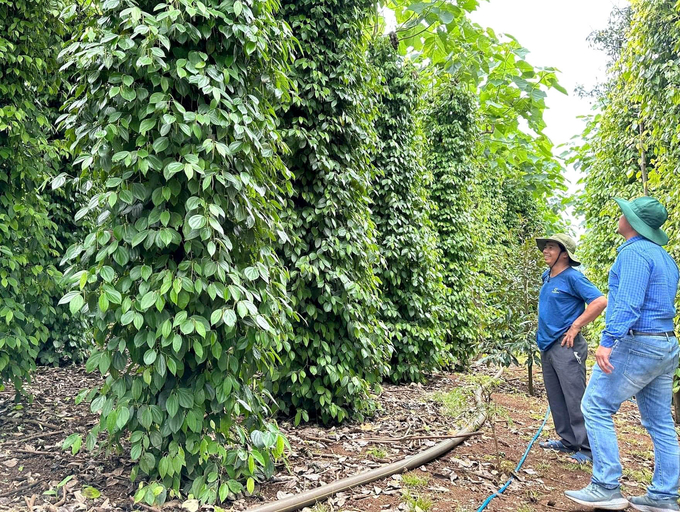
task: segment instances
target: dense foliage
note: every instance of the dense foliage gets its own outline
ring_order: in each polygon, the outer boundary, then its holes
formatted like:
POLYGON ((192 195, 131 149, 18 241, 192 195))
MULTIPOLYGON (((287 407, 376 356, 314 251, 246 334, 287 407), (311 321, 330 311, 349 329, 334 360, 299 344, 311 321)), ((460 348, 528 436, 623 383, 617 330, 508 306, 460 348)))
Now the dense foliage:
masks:
POLYGON ((369 0, 297 0, 283 3, 282 12, 298 41, 304 41, 304 53, 295 60, 291 75, 299 93, 281 119, 285 140, 291 151, 284 159, 293 175, 293 195, 286 204, 285 223, 293 244, 283 245, 282 251, 291 270, 290 292, 299 318, 294 325, 294 335, 286 345, 276 391, 283 401, 282 406, 296 412, 296 421, 316 414, 324 422, 362 415, 373 410, 368 393, 387 371, 389 348, 378 320, 379 295, 374 270, 379 258, 369 206, 369 196, 373 171, 369 160, 374 143, 372 89, 376 80, 366 60, 366 28, 374 5, 369 0))
MULTIPOLYGON (((72 313, 67 305, 60 303, 60 298, 70 290, 70 280, 60 275, 57 281, 57 287, 52 297, 53 307, 44 321, 49 333, 47 339, 40 344, 37 358, 38 364, 54 366, 81 363, 86 360, 92 347, 91 325, 89 317, 85 312, 72 313)), ((54 265, 58 265, 68 247, 84 239, 92 223, 87 221, 75 222, 75 215, 82 206, 86 196, 79 190, 78 182, 70 182, 60 185, 67 177, 65 170, 70 168, 70 156, 67 151, 61 161, 61 165, 58 170, 62 171, 53 181, 52 185, 45 189, 45 196, 49 208, 48 215, 55 224, 55 236, 54 265)), ((57 119, 56 110, 53 114, 53 121, 57 119)))
POLYGON ((431 196, 436 208, 431 216, 439 238, 439 249, 442 255, 444 283, 448 287, 447 301, 450 312, 450 346, 458 364, 465 364, 473 353, 472 346, 478 338, 480 317, 479 312, 473 301, 473 273, 481 248, 473 221, 473 191, 477 168, 474 164, 474 152, 477 133, 474 99, 470 93, 455 83, 447 83, 438 88, 427 113, 425 130, 428 143, 427 165, 433 174, 431 196))
MULTIPOLYGON (((0 384, 11 381, 18 391, 38 361, 49 365, 79 361, 92 351, 86 367, 103 375, 103 386, 80 395, 101 418, 85 440, 75 433, 64 444, 75 452, 84 446, 128 451, 143 482, 135 498, 151 503, 191 494, 203 502, 220 502, 270 475, 286 444, 271 418, 278 411, 306 421, 338 422, 372 413, 380 381, 421 381, 446 364, 466 365, 492 329, 499 334, 481 349, 505 364, 522 354, 532 332, 536 264, 529 241, 534 234, 557 228, 561 169, 543 132, 546 91, 559 88, 553 68, 534 68, 525 60, 526 50, 513 38, 502 39, 468 20, 477 0, 383 2, 399 23, 388 41, 376 5, 368 0, 180 0, 171 4, 146 0, 0 0, 0 384)), ((662 133, 644 130, 649 166, 671 170, 672 125, 662 133)), ((611 118, 613 123, 629 123, 639 111, 653 120, 661 117, 661 97, 632 87, 637 107, 611 118)), ((609 158, 631 158, 630 138, 619 136, 621 153, 609 158)), ((659 45, 673 43, 674 31, 669 30, 659 45)), ((650 173, 650 186, 662 186, 650 173)))
POLYGON ((57 255, 57 226, 50 217, 50 204, 44 188, 50 176, 55 174, 62 157, 54 141, 52 100, 57 96, 60 81, 56 59, 61 45, 64 28, 59 18, 60 3, 50 0, 1 0, 0 5, 0 384, 11 380, 18 392, 34 367, 39 348, 49 339, 49 326, 57 315, 55 300, 61 293, 59 272, 55 266, 57 255))
POLYGON ((678 7, 668 3, 634 1, 629 11, 618 14, 608 30, 600 32, 597 41, 615 59, 599 99, 599 112, 592 116, 584 134, 585 143, 575 150, 574 161, 585 174, 585 191, 579 203, 589 229, 583 248, 583 254, 594 282, 606 289, 607 275, 621 240, 616 233, 616 220, 621 213, 612 199, 616 197, 631 199, 648 192, 663 202, 671 217, 664 227, 669 233, 671 241, 667 248, 676 259, 680 256, 680 246, 677 241, 679 223, 676 205, 680 196, 680 183, 676 170, 680 160, 680 154, 676 142, 680 134, 678 127, 680 111, 675 100, 680 86, 680 75, 674 63, 676 58, 674 50, 680 42, 680 32, 674 20, 678 17, 678 7))
MULTIPOLYGON (((92 411, 100 414, 100 423, 87 435, 87 448, 94 448, 99 433, 106 433, 106 445, 115 446, 129 438, 130 455, 144 475, 161 483, 142 487, 136 497, 151 502, 190 492, 202 501, 213 502, 241 490, 243 481, 252 492, 254 479, 265 478, 273 472, 272 458, 283 452, 284 441, 274 426, 265 420, 269 402, 263 386, 285 335, 286 315, 285 276, 273 249, 279 225, 275 206, 288 173, 276 156, 280 142, 271 104, 286 95, 285 64, 290 34, 274 16, 275 3, 264 0, 251 3, 187 2, 175 5, 146 1, 136 5, 120 0, 109 0, 102 5, 102 18, 64 51, 69 66, 78 70, 72 97, 64 120, 82 177, 103 184, 76 217, 97 216, 97 228, 67 252, 66 259, 75 261, 76 288, 64 297, 74 314, 84 307, 94 316, 94 336, 98 347, 86 363, 89 370, 97 368, 107 378, 101 388, 90 393, 92 411)), ((80 439, 73 435, 67 444, 80 445, 80 439)))
POLYGON ((374 124, 379 138, 373 162, 378 174, 373 189, 373 217, 376 224, 378 243, 385 263, 376 271, 381 281, 382 309, 381 316, 394 349, 389 377, 393 381, 422 381, 429 371, 440 367, 450 359, 446 342, 446 334, 450 321, 448 317, 451 310, 445 306, 446 289, 443 285, 437 234, 430 219, 434 206, 427 192, 433 185, 432 176, 425 168, 423 158, 424 143, 420 128, 422 93, 421 79, 413 65, 404 62, 387 38, 381 38, 374 43, 371 55, 373 64, 382 75, 382 86, 378 100, 378 116, 374 124))

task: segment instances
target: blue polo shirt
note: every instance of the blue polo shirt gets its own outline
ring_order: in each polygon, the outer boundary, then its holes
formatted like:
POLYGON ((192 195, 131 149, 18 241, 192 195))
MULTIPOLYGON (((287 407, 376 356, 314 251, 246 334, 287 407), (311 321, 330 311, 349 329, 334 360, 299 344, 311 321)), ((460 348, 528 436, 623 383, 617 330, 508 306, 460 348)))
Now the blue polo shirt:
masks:
POLYGON ((585 310, 585 306, 604 294, 596 287, 580 272, 571 266, 555 276, 549 278, 549 270, 545 271, 542 276, 543 284, 539 295, 537 341, 538 346, 541 351, 545 351, 567 331, 573 323, 585 310))

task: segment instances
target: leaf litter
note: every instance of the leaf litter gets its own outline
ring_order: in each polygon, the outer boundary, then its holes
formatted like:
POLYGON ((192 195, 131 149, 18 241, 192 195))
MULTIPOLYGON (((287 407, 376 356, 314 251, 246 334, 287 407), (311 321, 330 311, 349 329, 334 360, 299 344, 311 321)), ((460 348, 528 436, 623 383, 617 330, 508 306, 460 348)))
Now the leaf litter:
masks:
MULTIPOLYGON (((124 457, 82 451, 75 456, 60 448, 66 436, 75 432, 85 435, 98 420, 85 403, 75 405, 73 398, 80 390, 100 384, 102 378, 85 372, 83 367, 41 368, 27 388, 34 396, 32 403, 14 404, 12 386, 0 393, 0 510, 26 510, 30 512, 125 511, 181 510, 191 512, 228 510, 239 511, 284 498, 412 456, 455 434, 468 419, 473 403, 470 391, 473 387, 468 375, 449 373, 434 375, 427 384, 383 385, 377 414, 365 422, 325 427, 313 424, 295 425, 284 419, 279 423, 292 446, 287 458, 271 480, 257 486, 253 496, 240 495, 220 507, 202 506, 195 500, 171 501, 161 507, 133 504, 130 498, 137 487, 127 479, 133 463, 124 457), (452 391, 460 410, 452 410, 447 397, 452 391)), ((409 473, 400 474, 336 494, 315 511, 334 512, 475 511, 488 495, 495 492, 513 474, 515 479, 505 493, 492 501, 487 511, 544 510, 581 510, 562 496, 565 489, 582 487, 589 482, 590 468, 570 463, 565 455, 534 447, 519 474, 514 473, 515 466, 541 423, 547 405, 542 385, 537 385, 537 397, 527 396, 524 367, 507 369, 500 385, 491 396, 494 407, 489 409, 495 422, 496 440, 487 422, 476 436, 472 436, 443 457, 409 473)), ((624 469, 623 490, 633 495, 642 493, 653 468, 652 444, 642 428, 635 404, 625 403, 616 420, 624 469)), ((542 438, 556 436, 549 421, 542 438)), ((475 376, 492 374, 488 368, 475 368, 475 376)), ((541 382, 539 370, 534 380, 541 382)))

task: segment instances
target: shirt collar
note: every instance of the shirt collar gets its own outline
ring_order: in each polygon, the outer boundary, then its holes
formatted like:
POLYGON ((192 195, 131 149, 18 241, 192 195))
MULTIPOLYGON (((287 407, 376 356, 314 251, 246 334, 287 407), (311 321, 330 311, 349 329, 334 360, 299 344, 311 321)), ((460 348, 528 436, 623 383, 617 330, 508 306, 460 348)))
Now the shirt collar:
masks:
POLYGON ((626 241, 620 246, 617 248, 617 252, 619 252, 626 247, 636 242, 643 240, 645 240, 645 238, 639 235, 637 235, 626 241))

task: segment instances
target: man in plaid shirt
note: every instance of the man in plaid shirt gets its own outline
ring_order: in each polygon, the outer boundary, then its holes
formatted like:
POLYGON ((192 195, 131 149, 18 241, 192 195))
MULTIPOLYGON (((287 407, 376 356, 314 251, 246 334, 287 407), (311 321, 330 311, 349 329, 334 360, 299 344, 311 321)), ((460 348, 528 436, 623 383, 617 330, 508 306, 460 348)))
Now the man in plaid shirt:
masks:
POLYGON ((605 328, 595 355, 597 362, 582 401, 582 408, 593 457, 593 473, 590 485, 578 491, 566 491, 566 496, 581 505, 609 510, 624 510, 629 504, 636 510, 651 512, 678 510, 678 481, 680 473, 680 451, 671 413, 673 375, 678 365, 679 345, 674 333, 675 301, 679 277, 677 265, 663 248, 668 241, 667 235, 660 229, 668 215, 662 204, 650 197, 641 197, 631 202, 615 199, 623 213, 619 220, 618 232, 627 240, 619 247, 617 257, 609 275, 609 294, 605 328), (653 478, 646 495, 625 499, 618 488, 622 470, 612 416, 617 412, 622 402, 636 396, 643 424, 653 439, 655 462, 653 478))

